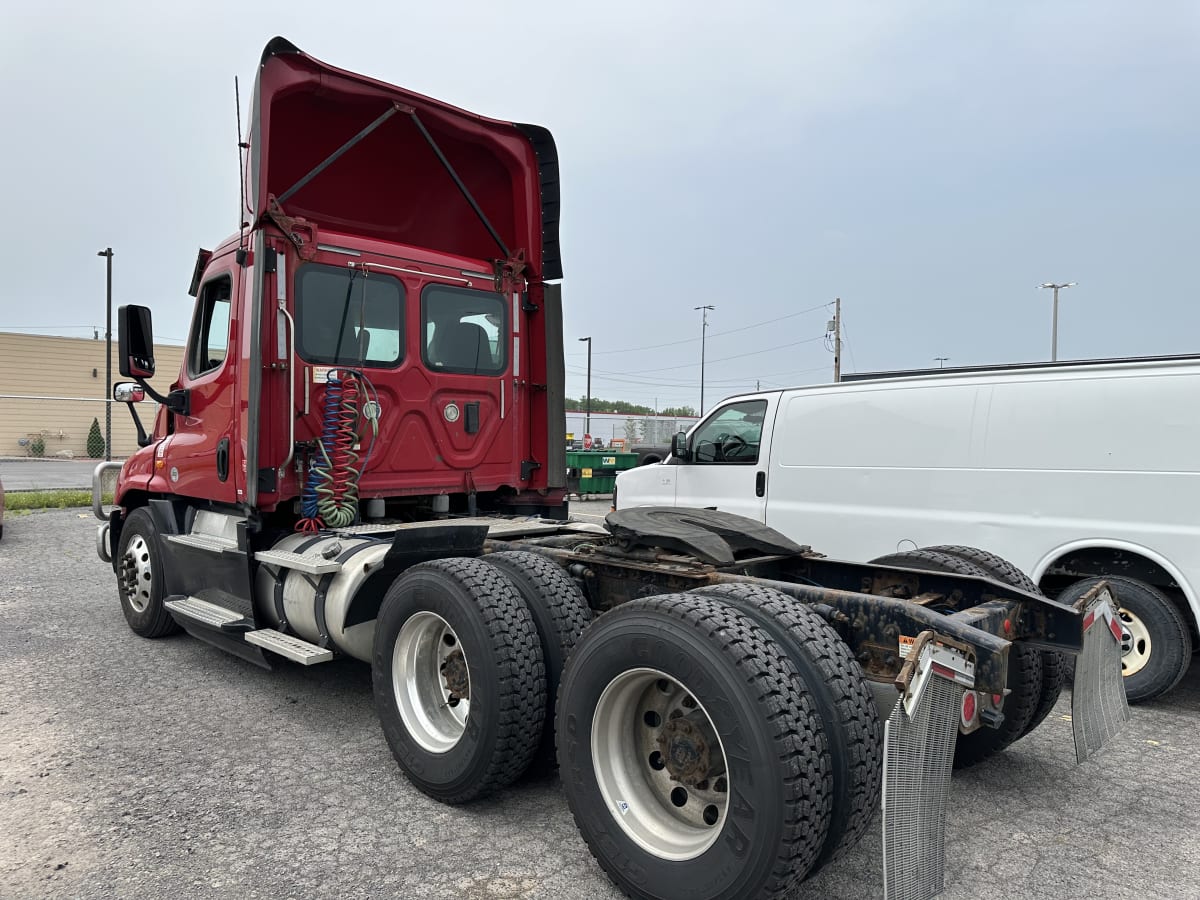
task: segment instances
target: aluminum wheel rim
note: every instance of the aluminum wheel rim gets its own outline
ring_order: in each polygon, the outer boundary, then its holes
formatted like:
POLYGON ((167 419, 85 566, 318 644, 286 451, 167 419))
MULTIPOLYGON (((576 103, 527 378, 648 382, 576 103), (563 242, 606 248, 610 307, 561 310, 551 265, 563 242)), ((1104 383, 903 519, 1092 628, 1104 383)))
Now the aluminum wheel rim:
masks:
POLYGON ((470 707, 469 675, 466 696, 461 696, 451 689, 445 673, 447 664, 460 659, 465 669, 466 659, 456 633, 444 619, 432 612, 419 612, 410 617, 401 628, 394 646, 392 665, 394 695, 402 721, 412 739, 427 751, 438 754, 447 752, 456 746, 464 733, 470 707))
POLYGON ((656 669, 640 668, 621 673, 606 686, 597 703, 593 717, 591 745, 594 772, 603 800, 624 833, 649 853, 666 860, 690 860, 705 852, 719 837, 726 818, 730 785, 724 767, 723 746, 709 715, 681 682, 656 669), (658 742, 670 721, 683 717, 703 731, 712 763, 708 770, 715 774, 697 784, 674 779, 662 758, 662 745, 658 742))
POLYGON ((1149 631, 1143 620, 1123 607, 1118 609, 1118 616, 1124 628, 1129 634, 1128 649, 1123 648, 1122 657, 1122 674, 1127 678, 1140 672, 1148 663, 1152 652, 1152 644, 1149 631))
POLYGON ((138 533, 127 545, 121 561, 121 575, 127 601, 134 610, 139 613, 145 612, 150 603, 154 586, 150 548, 144 537, 138 533))

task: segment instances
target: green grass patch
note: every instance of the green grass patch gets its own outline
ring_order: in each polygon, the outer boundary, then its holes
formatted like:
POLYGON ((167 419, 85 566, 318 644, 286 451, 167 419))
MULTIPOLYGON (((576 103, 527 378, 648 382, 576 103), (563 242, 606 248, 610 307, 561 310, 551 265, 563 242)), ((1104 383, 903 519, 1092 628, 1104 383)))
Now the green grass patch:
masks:
MULTIPOLYGON (((38 510, 60 508, 91 507, 92 502, 91 490, 65 489, 55 490, 6 492, 5 504, 9 511, 38 510)), ((102 496, 103 503, 107 505, 113 502, 112 493, 107 493, 102 496)))

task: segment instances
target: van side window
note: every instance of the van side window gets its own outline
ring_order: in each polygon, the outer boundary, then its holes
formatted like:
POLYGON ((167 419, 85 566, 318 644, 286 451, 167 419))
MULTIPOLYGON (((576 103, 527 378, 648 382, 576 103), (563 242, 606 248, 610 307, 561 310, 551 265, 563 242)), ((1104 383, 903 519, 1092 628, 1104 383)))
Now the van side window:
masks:
POLYGON ((188 372, 191 377, 196 377, 219 368, 223 362, 227 352, 230 327, 231 279, 226 275, 207 282, 201 292, 188 350, 188 372))
POLYGON ((760 444, 767 404, 766 400, 749 400, 730 404, 722 408, 702 424, 692 437, 692 459, 698 463, 754 464, 758 461, 760 444))

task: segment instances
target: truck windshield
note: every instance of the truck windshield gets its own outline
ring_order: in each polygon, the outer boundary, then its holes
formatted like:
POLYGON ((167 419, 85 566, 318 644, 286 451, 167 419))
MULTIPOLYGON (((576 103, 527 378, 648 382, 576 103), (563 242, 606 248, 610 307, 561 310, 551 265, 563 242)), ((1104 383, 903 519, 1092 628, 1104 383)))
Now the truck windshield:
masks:
POLYGON ((359 270, 309 263, 299 269, 296 278, 297 340, 300 355, 309 362, 337 365, 394 368, 403 360, 404 287, 394 276, 373 272, 368 275, 359 270))

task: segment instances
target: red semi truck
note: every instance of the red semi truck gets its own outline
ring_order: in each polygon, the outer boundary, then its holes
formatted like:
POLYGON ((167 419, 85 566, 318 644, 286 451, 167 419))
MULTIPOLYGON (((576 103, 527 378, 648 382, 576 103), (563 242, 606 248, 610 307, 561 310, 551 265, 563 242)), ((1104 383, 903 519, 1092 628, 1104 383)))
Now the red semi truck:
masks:
POLYGON ((1120 630, 1104 583, 1070 606, 1046 599, 988 553, 917 555, 882 565, 835 561, 747 519, 707 510, 643 509, 610 514, 606 528, 569 521, 566 508, 557 157, 547 129, 497 121, 322 63, 276 37, 261 56, 245 153, 243 228, 212 251, 201 250, 190 284, 195 306, 184 365, 168 394, 155 394, 151 311, 130 305, 119 311, 120 372, 132 382, 113 387, 135 416, 141 449, 123 464, 100 464, 94 479, 98 555, 113 566, 122 611, 134 632, 153 639, 180 629, 262 666, 353 657, 370 665, 382 729, 399 765, 417 788, 450 804, 472 800, 512 783, 527 767, 557 765, 581 834, 606 872, 631 897, 775 897, 857 842, 883 802, 885 896, 918 899, 941 890, 949 770, 994 754, 1039 725, 1060 696, 1064 654, 1079 655, 1071 706, 1080 762, 1115 734, 1127 715, 1120 683, 1120 630), (100 508, 100 484, 110 466, 121 465, 111 511, 100 508), (147 392, 161 404, 148 434, 134 405, 147 392))

